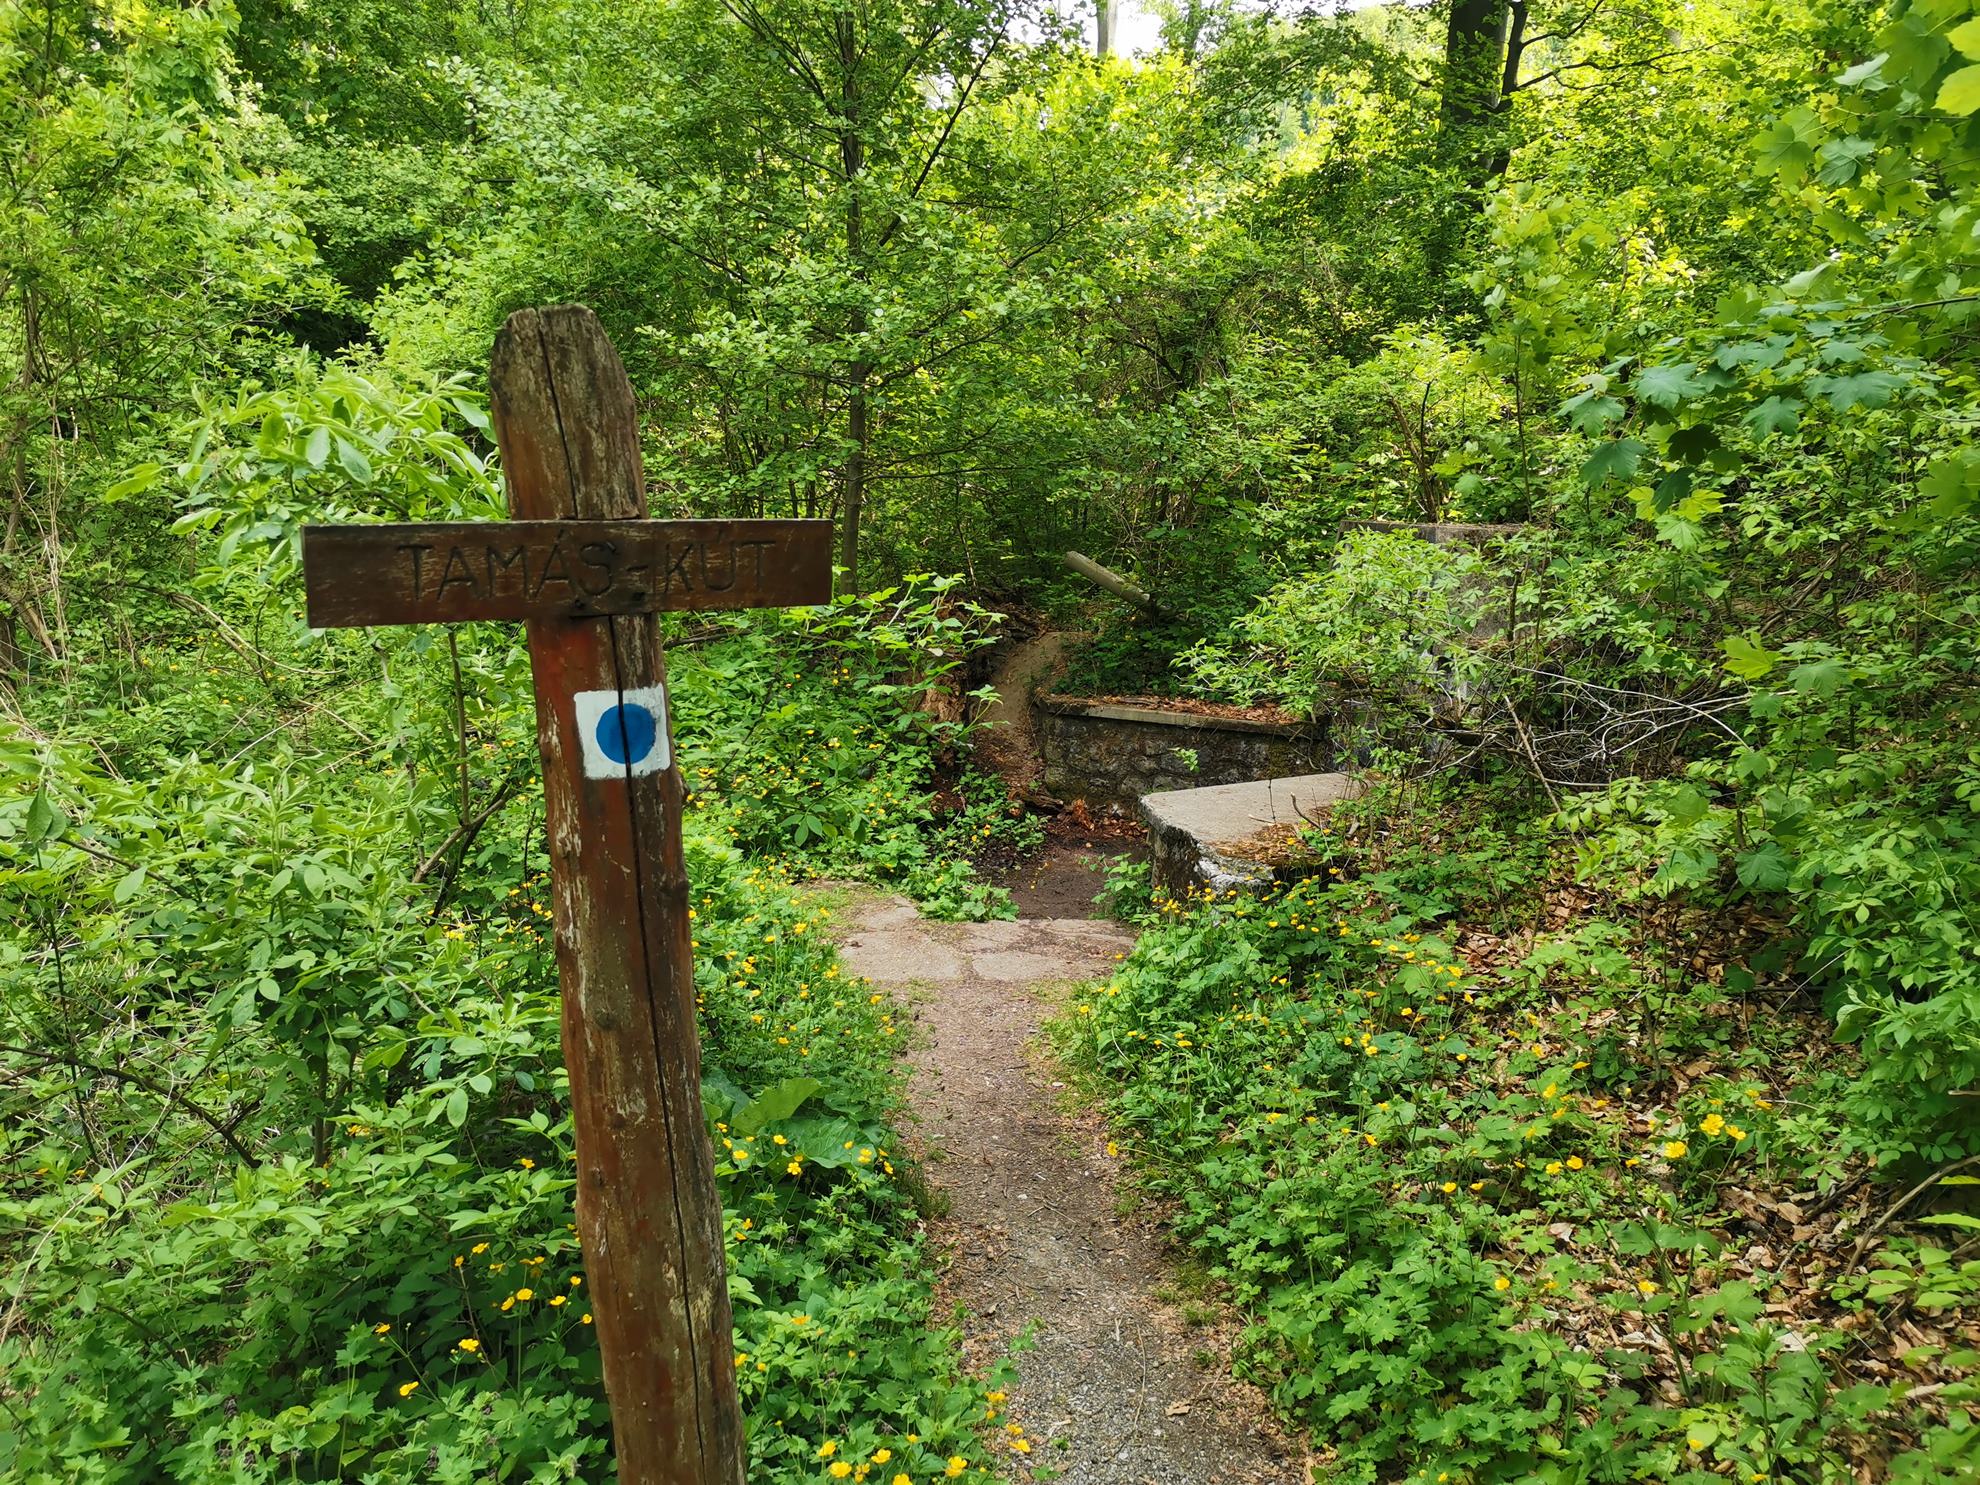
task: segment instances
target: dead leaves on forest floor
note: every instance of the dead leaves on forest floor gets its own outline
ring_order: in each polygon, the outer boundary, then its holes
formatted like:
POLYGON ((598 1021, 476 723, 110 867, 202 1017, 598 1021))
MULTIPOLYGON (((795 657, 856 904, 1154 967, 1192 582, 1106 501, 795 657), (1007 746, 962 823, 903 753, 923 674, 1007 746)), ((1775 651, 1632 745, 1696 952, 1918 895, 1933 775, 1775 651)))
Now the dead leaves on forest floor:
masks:
MULTIPOLYGON (((1616 1037, 1652 1075, 1628 1087, 1612 1108, 1643 1139, 1686 1126, 1686 1097, 1717 1080, 1759 1090, 1757 1099, 1813 1122, 1858 1064, 1855 1051, 1836 1042, 1834 1023, 1788 967, 1756 968, 1786 935, 1787 923, 1754 908, 1715 912, 1664 899, 1624 900, 1577 882, 1547 883, 1532 923, 1511 931, 1461 930, 1449 937, 1479 984, 1526 991, 1484 1019, 1515 1040, 1531 1032, 1517 1020, 1533 1013, 1555 1028, 1573 1024, 1584 1038, 1616 1037), (1668 1024, 1657 1028, 1641 1001, 1551 971, 1536 984, 1528 966, 1535 947, 1595 921, 1620 922, 1628 931, 1622 946, 1636 966, 1685 986, 1710 986, 1717 996, 1694 996, 1687 1033, 1720 1045, 1684 1045, 1668 1024), (1667 1045, 1649 1044, 1659 1030, 1667 1045)), ((1980 1348, 1980 1308, 1867 1302, 1845 1282, 1871 1272, 1891 1245, 1940 1247, 1971 1258, 1943 1229, 1919 1223, 1935 1200, 1923 1170, 1908 1180, 1882 1180, 1870 1160, 1830 1153, 1817 1180, 1788 1158, 1753 1158, 1728 1167, 1707 1210, 1690 1218, 1724 1245, 1721 1254, 1698 1264, 1699 1289, 1744 1280, 1763 1296, 1764 1317, 1792 1351, 1825 1333, 1847 1338, 1829 1357, 1838 1385, 1910 1383, 1904 1401, 1921 1403, 1932 1421, 1944 1421, 1937 1394, 1975 1375, 1972 1366, 1944 1366, 1942 1357, 1980 1348)), ((1690 1357, 1712 1334, 1677 1336, 1585 1291, 1547 1300, 1537 1322, 1595 1354, 1633 1351, 1650 1363, 1651 1383, 1662 1402, 1680 1404, 1690 1357)), ((1879 1479, 1882 1461, 1911 1442, 1919 1417, 1887 1418, 1886 1438, 1861 1441, 1860 1477, 1879 1479)), ((1565 1254, 1624 1272, 1586 1225, 1556 1222, 1543 1228, 1565 1254)), ((1936 1188, 1939 1202, 1957 1211, 1959 1188, 1936 1188)))

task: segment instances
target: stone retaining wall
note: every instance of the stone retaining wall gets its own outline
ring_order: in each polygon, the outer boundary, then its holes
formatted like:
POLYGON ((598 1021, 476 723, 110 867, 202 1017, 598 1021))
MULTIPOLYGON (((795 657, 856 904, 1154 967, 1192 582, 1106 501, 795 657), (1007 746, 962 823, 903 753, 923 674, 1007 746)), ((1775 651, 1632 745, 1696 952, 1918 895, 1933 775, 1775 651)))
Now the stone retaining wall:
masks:
POLYGON ((1102 702, 1042 695, 1034 700, 1033 723, 1043 764, 1043 785, 1059 798, 1131 805, 1146 793, 1314 773, 1332 766, 1328 729, 1324 723, 1285 723, 1213 717, 1159 707, 1102 702), (1194 754, 1193 769, 1182 753, 1194 754))

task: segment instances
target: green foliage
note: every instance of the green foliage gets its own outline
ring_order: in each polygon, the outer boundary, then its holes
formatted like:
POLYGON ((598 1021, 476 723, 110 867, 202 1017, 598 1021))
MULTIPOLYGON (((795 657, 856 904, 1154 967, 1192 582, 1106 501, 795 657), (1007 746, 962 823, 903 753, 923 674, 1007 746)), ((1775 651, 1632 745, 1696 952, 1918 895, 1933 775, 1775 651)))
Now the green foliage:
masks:
MULTIPOLYGON (((494 1465, 513 1478, 571 1478, 601 1469, 609 1440, 570 1219, 570 1141, 540 849, 510 823, 474 851, 449 910, 407 875, 427 851, 414 834, 451 793, 447 779, 357 758, 328 768, 321 737, 293 724, 280 745, 222 765, 190 761, 138 785, 56 749, 14 749, 3 816, 9 1016, 0 1237, 11 1253, 5 1362, 16 1412, 0 1434, 9 1477, 47 1479, 230 1478, 478 1478, 494 1465)), ((721 1168, 756 1478, 809 1480, 818 1443, 885 1448, 924 1473, 969 1448, 982 1390, 961 1380, 948 1336, 925 1328, 929 1292, 891 1134, 897 1036, 891 1007, 843 980, 820 919, 741 857, 712 813, 691 822, 698 966, 712 1115, 731 1156, 721 1168)), ((111 753, 144 757, 142 713, 111 753)))
MULTIPOLYGON (((505 500, 482 449, 490 427, 483 401, 460 375, 425 389, 410 392, 336 368, 322 371, 300 360, 291 379, 273 389, 248 389, 231 402, 207 408, 193 431, 189 457, 170 473, 185 495, 178 529, 213 533, 219 539, 203 548, 214 567, 236 580, 288 585, 300 571, 300 527, 304 522, 345 523, 366 518, 411 521, 495 519, 506 514, 505 500)), ((113 498, 126 497, 167 477, 162 465, 141 465, 107 493, 113 498)))
MULTIPOLYGON (((334 372, 210 409, 184 466, 138 468, 116 493, 130 502, 169 482, 181 490, 199 623, 35 691, 35 722, 0 749, 0 953, 9 1036, 0 1042, 0 1250, 8 1254, 0 1471, 20 1480, 253 1479, 573 1479, 606 1470, 610 1439, 571 1213, 571 1139, 540 825, 524 802, 535 790, 532 709, 520 647, 502 630, 311 636, 295 611, 295 532, 306 519, 498 515, 500 489, 473 439, 484 415, 457 383, 410 394, 334 372)), ((926 890, 957 915, 999 907, 968 871, 966 844, 1017 830, 988 790, 965 779, 961 806, 938 821, 929 799, 964 735, 926 703, 983 637, 980 612, 950 596, 950 580, 921 580, 812 611, 722 621, 673 650, 680 757, 703 787, 687 822, 707 1100, 720 1166, 754 1479, 811 1480, 824 1443, 862 1460, 882 1450, 924 1477, 973 1452, 987 1384, 962 1375, 952 1333, 933 1328, 912 1185, 894 1134, 900 1034, 892 1005, 841 975, 824 917, 793 899, 787 884, 802 873, 867 871, 926 890)))
POLYGON ((815 610, 791 610, 733 622, 717 663, 687 671, 675 686, 683 716, 703 719, 685 726, 679 755, 698 810, 713 811, 738 847, 753 854, 779 853, 794 869, 813 875, 854 875, 899 882, 936 917, 979 918, 1010 915, 1008 894, 973 880, 968 857, 991 840, 1022 837, 1000 782, 966 774, 962 779, 962 807, 939 815, 933 788, 943 772, 953 772, 967 729, 958 722, 939 720, 937 699, 948 695, 970 652, 989 643, 992 617, 978 606, 949 597, 957 581, 912 574, 901 586, 815 610))
MULTIPOLYGON (((284 1109, 311 1107, 275 1059, 288 1034, 277 1013, 243 1022, 236 999, 180 1003, 139 1033, 111 1024, 76 1025, 98 1002, 76 986, 65 1047, 17 1092, 49 1098, 47 1117, 9 1121, 7 1228, 33 1238, 8 1294, 30 1317, 8 1342, 8 1377, 31 1411, 0 1437, 11 1474, 23 1479, 207 1478, 217 1460, 243 1478, 472 1478, 497 1461, 516 1478, 568 1478, 603 1467, 608 1438, 569 1203, 572 1184, 554 976, 533 900, 504 919, 401 927, 425 952, 401 956, 355 932, 341 980, 378 1009, 374 1036, 340 1022, 345 1070, 326 1150, 310 1156, 307 1123, 286 1134, 284 1109), (247 1125, 256 1160, 232 1164, 188 1111, 197 1101, 247 1125), (78 1130, 109 1140, 149 1127, 158 1132, 132 1156, 92 1156, 78 1130)), ((927 1293, 911 1235, 914 1213, 890 1161, 892 1014, 841 979, 820 921, 705 841, 693 855, 711 1097, 740 1096, 736 1150, 775 1149, 780 1159, 731 1157, 721 1170, 756 1475, 805 1479, 818 1440, 893 1449, 923 1468, 965 1449, 981 1391, 961 1383, 944 1335, 924 1329, 927 1293)), ((170 963, 150 926, 189 900, 150 883, 125 897, 169 904, 126 921, 129 965, 170 963)), ((68 956, 92 984, 117 967, 81 943, 68 956)), ((262 910, 262 919, 300 944, 298 913, 262 910)), ((100 806, 87 820, 100 833, 113 824, 100 806)))
POLYGON ((1511 436, 1467 435, 1456 486, 1547 528, 1477 557, 1463 592, 1493 618, 1486 632, 1470 630, 1408 566, 1375 567, 1352 537, 1316 572, 1290 573, 1247 615, 1193 651, 1197 675, 1224 694, 1312 705, 1332 688, 1379 695, 1420 730, 1405 752, 1422 768, 1476 759, 1540 780, 1559 824, 1580 833, 1591 881, 1715 906, 1762 905, 1790 919, 1783 945, 1867 1057, 1842 1140, 1883 1160, 1952 1158, 1974 1149, 1975 1027, 1971 982, 1975 779, 1962 739, 1974 730, 1975 516, 1971 456, 1970 233, 1975 205, 1959 42, 1970 5, 1903 2, 1882 9, 1751 7, 1737 49, 1715 57, 1710 43, 1735 10, 1697 7, 1698 59, 1659 81, 1640 118, 1624 118, 1621 87, 1557 106, 1591 125, 1585 150, 1522 153, 1521 182, 1491 196, 1472 281, 1489 318, 1463 363, 1503 388, 1511 436), (1725 128, 1656 127, 1707 96, 1731 111, 1725 128), (1860 64, 1810 76, 1798 61, 1809 44, 1860 64), (1420 742, 1421 717, 1450 729, 1441 743, 1420 742))
POLYGON ((285 141, 279 125, 255 111, 233 63, 234 16, 229 5, 78 4, 24 0, 0 10, 0 168, 9 184, 0 220, 0 456, 7 516, 0 524, 0 655, 58 667, 75 637, 71 599, 128 590, 133 580, 174 578, 169 550, 138 575, 102 560, 108 549, 127 544, 150 548, 157 512, 135 520, 95 498, 125 464, 156 452, 159 427, 185 405, 193 381, 249 376, 278 356, 284 343, 266 327, 285 312, 334 301, 336 291, 317 274, 290 184, 278 171, 255 168, 285 141))
MULTIPOLYGON (((1332 1452, 1341 1478, 1710 1479, 1720 1472, 1844 1481, 1858 1448, 1877 1447, 1911 1383, 1861 1384, 1836 1360, 1844 1335, 1792 1332, 1770 1319, 1766 1299, 1778 1276, 1746 1273, 1712 1231, 1716 1194, 1761 1162, 1787 1158, 1770 1101, 1753 1082, 1647 1117, 1629 1094, 1657 1078, 1658 1042, 1617 1042, 1603 1031, 1638 992, 1633 956, 1592 930, 1536 949, 1518 974, 1480 978, 1436 926, 1398 908, 1374 874, 1325 886, 1315 878, 1258 901, 1232 897, 1170 908, 1110 983, 1081 998, 1059 1028, 1061 1046, 1105 1086, 1143 1182, 1175 1207, 1177 1232, 1199 1250, 1247 1318, 1238 1365, 1332 1452), (1582 1344, 1567 1337, 1592 1326, 1627 1343, 1582 1344)), ((1980 1440, 1956 1413, 1899 1454, 1894 1476, 1949 1479, 1980 1440)), ((1941 1305, 1970 1299, 1933 1278, 1941 1305)), ((1964 1352, 1949 1363, 1968 1372, 1980 1357, 1964 1352)))
MULTIPOLYGON (((1451 7, 1164 7, 1164 56, 1094 61, 1030 6, 913 0, 847 8, 794 4, 58 4, 27 0, 0 14, 0 702, 0 1097, 1 1461, 22 1478, 565 1478, 603 1470, 605 1427, 586 1331, 521 1265, 571 1286, 565 1155, 524 650, 508 630, 309 636, 294 609, 302 521, 498 517, 503 505, 473 371, 515 305, 591 302, 632 368, 658 512, 828 515, 860 526, 864 580, 829 608, 668 627, 693 825, 705 1017, 759 1476, 815 1478, 822 1444, 932 1475, 978 1406, 927 1306, 893 1139, 892 1013, 844 990, 789 882, 830 874, 893 882, 947 917, 1010 911, 969 862, 1037 843, 996 782, 970 773, 960 701, 995 596, 1095 630, 1066 683, 1104 692, 1199 690, 1331 715, 1343 756, 1403 771, 1308 836, 1332 887, 1269 910, 1163 914, 1132 869, 1109 879, 1116 912, 1159 925, 1082 1030, 1081 1054, 1117 1084, 1146 1169, 1251 1313, 1245 1363, 1361 1477, 1839 1479, 1870 1460, 1900 1482, 1972 1473, 1965 1380, 1938 1392, 1944 1423, 1895 1440, 1902 1382, 1854 1380, 1852 1351, 1777 1325, 1766 1291, 1705 1240, 1714 1183, 1758 1173, 1819 1185, 1957 1160, 1980 1148, 1974 631, 1980 608, 1980 448, 1973 433, 1980 24, 1971 0, 1705 0, 1664 13, 1571 0, 1451 7), (1420 959, 1452 915, 1506 937, 1532 932, 1550 869, 1567 850, 1617 913, 1749 929, 1767 941, 1715 979, 1609 917, 1550 918, 1492 988, 1461 976, 1426 1005, 1420 959), (1733 1022, 1743 994, 1776 973, 1816 990, 1845 1040, 1789 1089, 1745 1080, 1821 1033, 1733 1022), (1595 1172, 1595 1098, 1657 1087, 1692 1153, 1595 1172), (1569 1344, 1558 1306, 1590 1293, 1684 1361, 1673 1378, 1640 1347, 1569 1344), (1131 614, 1063 577, 1068 546, 1134 572, 1167 616, 1131 614), (1351 531, 1362 518, 1526 522, 1489 549, 1351 531), (1451 992, 1562 1023, 1484 1057, 1451 992), (1601 1225, 1612 1268, 1589 1272, 1541 1241, 1556 1224, 1601 1225), (781 1134, 805 1161, 740 1158, 781 1134), (1719 1070, 1673 1093, 1689 1058, 1719 1070)), ((1841 1305, 1951 1312, 1972 1298, 1960 1221, 1895 1238, 1841 1305)))
POLYGON ((1223 645, 1199 647, 1184 659, 1201 684, 1218 694, 1249 702, 1263 696, 1284 697, 1310 711, 1341 687, 1388 698, 1443 683, 1447 662, 1442 660, 1477 624, 1485 597, 1476 579, 1484 564, 1470 547, 1436 546, 1408 534, 1361 530, 1344 537, 1330 569, 1307 579, 1290 579, 1274 588, 1253 611, 1237 621, 1223 645))

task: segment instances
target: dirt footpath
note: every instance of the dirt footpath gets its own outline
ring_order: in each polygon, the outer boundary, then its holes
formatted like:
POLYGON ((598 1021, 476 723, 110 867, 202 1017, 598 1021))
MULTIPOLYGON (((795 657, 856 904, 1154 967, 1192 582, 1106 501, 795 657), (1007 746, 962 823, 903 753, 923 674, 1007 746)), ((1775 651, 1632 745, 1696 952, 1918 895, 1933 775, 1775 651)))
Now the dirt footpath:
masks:
POLYGON ((1098 1120, 1060 1113, 1063 1086, 1036 1044, 1048 994, 1069 982, 1106 977, 1132 940, 1111 922, 1072 916, 983 924, 929 923, 900 898, 868 897, 837 914, 848 967, 901 997, 919 1024, 911 1097, 930 1182, 950 1208, 933 1226, 948 1263, 943 1290, 963 1306, 972 1361, 987 1363, 1028 1332, 1006 1418, 1020 1425, 1033 1448, 1021 1457, 1001 1430, 997 1451, 1009 1479, 1054 1478, 1075 1485, 1302 1485, 1309 1477, 1302 1459, 1267 1421, 1258 1394, 1228 1379, 1227 1339, 1206 1307, 1194 1308, 1195 1328, 1162 1295, 1174 1296, 1175 1276, 1154 1233, 1116 1213, 1115 1166, 1098 1120))

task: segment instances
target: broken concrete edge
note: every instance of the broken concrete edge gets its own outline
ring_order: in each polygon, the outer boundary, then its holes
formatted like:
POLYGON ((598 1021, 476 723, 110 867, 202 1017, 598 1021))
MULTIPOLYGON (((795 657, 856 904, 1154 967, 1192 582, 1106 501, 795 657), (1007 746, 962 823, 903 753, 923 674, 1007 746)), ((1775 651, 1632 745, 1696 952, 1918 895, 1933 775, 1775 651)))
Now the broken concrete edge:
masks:
POLYGON ((1222 785, 1151 792, 1140 797, 1143 817, 1187 829, 1196 837, 1212 844, 1231 845, 1243 843, 1271 825, 1296 825, 1313 810, 1356 797, 1363 789, 1357 776, 1339 771, 1285 776, 1222 785))
POLYGON ((1238 732, 1299 739, 1324 737, 1324 723, 1313 721, 1277 722, 1246 718, 1232 718, 1186 711, 1133 706, 1109 702, 1099 702, 1055 694, 1039 694, 1034 699, 1034 706, 1060 716, 1080 716, 1194 730, 1238 732))
POLYGON ((1322 773, 1184 790, 1157 791, 1140 797, 1140 812, 1150 831, 1152 869, 1155 885, 1177 897, 1192 891, 1217 893, 1265 888, 1277 879, 1278 869, 1270 862, 1247 857, 1241 853, 1272 825, 1297 826, 1317 811, 1360 795, 1361 780, 1346 773, 1322 773))

